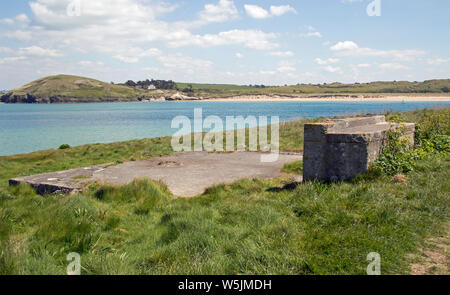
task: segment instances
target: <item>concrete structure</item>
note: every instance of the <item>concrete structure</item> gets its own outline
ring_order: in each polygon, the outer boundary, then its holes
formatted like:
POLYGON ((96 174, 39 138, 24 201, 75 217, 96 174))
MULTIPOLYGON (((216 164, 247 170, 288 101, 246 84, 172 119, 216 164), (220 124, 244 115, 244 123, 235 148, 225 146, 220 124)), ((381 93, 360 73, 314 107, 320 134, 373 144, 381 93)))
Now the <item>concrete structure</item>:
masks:
MULTIPOLYGON (((32 185, 41 195, 60 192, 69 193, 81 189, 86 183, 97 182, 115 185, 124 185, 137 178, 146 178, 165 183, 174 195, 184 197, 192 197, 203 193, 207 187, 229 183, 245 178, 274 178, 282 176, 291 176, 280 172, 285 163, 299 161, 299 155, 293 154, 281 154, 275 163, 261 163, 261 153, 249 152, 223 153, 193 152, 177 153, 169 157, 152 158, 147 160, 125 163, 117 165, 108 164, 57 172, 12 179, 9 181, 10 185, 16 185, 22 182, 32 185)), ((300 181, 300 175, 294 181, 300 181)))
POLYGON ((391 129, 397 129, 401 126, 405 126, 405 136, 408 136, 412 144, 414 143, 415 124, 408 123, 402 124, 387 123, 384 116, 372 116, 368 117, 349 118, 333 120, 322 123, 305 124, 304 162, 303 164, 304 170, 303 177, 304 181, 311 180, 336 181, 341 180, 348 180, 360 174, 367 172, 369 165, 379 157, 383 147, 387 142, 387 132, 391 129))

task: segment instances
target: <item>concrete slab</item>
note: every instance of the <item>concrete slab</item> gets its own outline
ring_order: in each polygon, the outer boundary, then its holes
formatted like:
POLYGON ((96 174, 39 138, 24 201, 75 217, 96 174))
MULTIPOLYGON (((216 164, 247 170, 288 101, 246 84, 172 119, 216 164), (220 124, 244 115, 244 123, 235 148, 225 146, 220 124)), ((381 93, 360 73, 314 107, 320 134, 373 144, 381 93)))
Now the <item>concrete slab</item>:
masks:
MULTIPOLYGON (((264 163, 260 161, 262 153, 248 152, 224 153, 189 152, 187 153, 177 153, 171 156, 150 159, 142 161, 129 162, 118 165, 107 164, 19 178, 11 179, 9 185, 15 185, 21 182, 25 182, 35 187, 40 194, 60 192, 68 193, 81 188, 84 183, 98 181, 115 185, 124 185, 137 178, 146 178, 165 183, 174 195, 182 197, 192 197, 203 193, 206 188, 216 185, 233 182, 245 178, 274 178, 288 175, 280 172, 285 163, 302 160, 301 155, 291 154, 281 154, 275 163, 264 163)), ((301 180, 299 175, 295 180, 301 180)))

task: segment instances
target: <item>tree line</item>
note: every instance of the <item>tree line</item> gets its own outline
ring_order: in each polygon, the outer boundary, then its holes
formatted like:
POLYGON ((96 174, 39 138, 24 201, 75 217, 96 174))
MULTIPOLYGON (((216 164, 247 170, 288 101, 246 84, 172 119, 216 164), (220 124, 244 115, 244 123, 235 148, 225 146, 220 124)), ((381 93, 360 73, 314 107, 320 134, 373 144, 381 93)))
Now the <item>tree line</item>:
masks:
POLYGON ((132 80, 128 80, 124 85, 136 88, 136 87, 147 88, 153 85, 156 89, 170 90, 175 89, 176 89, 176 84, 174 81, 170 80, 166 81, 167 80, 155 80, 153 79, 151 80, 148 79, 144 81, 138 81, 136 82, 132 80))

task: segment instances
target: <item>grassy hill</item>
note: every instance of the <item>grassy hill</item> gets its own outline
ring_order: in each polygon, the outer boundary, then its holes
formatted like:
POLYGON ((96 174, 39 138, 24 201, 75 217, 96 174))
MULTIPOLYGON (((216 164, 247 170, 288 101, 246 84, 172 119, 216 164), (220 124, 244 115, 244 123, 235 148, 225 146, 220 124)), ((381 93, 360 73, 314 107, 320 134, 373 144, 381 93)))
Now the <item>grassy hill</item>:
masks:
POLYGON ((141 97, 146 95, 146 91, 124 86, 111 84, 88 78, 68 75, 58 75, 39 79, 11 91, 2 97, 2 102, 29 102, 34 103, 69 102, 92 102, 115 101, 136 101, 141 97))
POLYGON ((298 97, 333 95, 380 94, 392 94, 396 93, 409 94, 428 94, 433 93, 446 94, 450 93, 450 79, 444 80, 431 80, 423 82, 409 82, 405 81, 395 82, 381 82, 346 84, 339 83, 325 84, 299 84, 291 86, 273 87, 249 86, 225 84, 201 84, 177 83, 177 90, 149 90, 137 89, 123 85, 115 85, 88 78, 68 75, 57 75, 39 79, 11 91, 1 97, 0 101, 7 103, 52 103, 75 102, 103 102, 126 101, 139 101, 144 99, 165 98, 183 99, 178 93, 192 86, 192 91, 184 93, 185 97, 200 98, 222 98, 245 95, 274 95, 298 97))

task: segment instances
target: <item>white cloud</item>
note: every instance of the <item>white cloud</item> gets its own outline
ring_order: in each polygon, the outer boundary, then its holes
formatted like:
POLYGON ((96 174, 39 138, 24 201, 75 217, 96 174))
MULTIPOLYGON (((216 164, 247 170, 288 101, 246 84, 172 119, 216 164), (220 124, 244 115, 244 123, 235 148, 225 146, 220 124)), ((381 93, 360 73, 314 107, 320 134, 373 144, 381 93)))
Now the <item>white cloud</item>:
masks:
POLYGON ((360 68, 366 68, 371 67, 371 64, 358 64, 357 67, 360 68))
POLYGON ((306 27, 308 31, 309 32, 300 34, 300 37, 307 38, 314 37, 321 38, 323 37, 321 33, 316 30, 317 29, 310 25, 306 27))
POLYGON ((297 69, 293 67, 289 66, 280 66, 282 67, 278 67, 277 70, 278 72, 282 73, 295 72, 297 69))
POLYGON ((30 21, 27 15, 25 14, 20 14, 12 18, 8 18, 0 19, 0 23, 1 23, 12 26, 15 25, 23 26, 30 22, 30 21))
POLYGON ((296 70, 296 68, 291 66, 281 66, 277 68, 277 71, 281 73, 291 72, 295 72, 296 70))
POLYGON ((297 14, 297 10, 289 5, 282 5, 280 6, 272 6, 270 7, 270 11, 271 15, 276 16, 281 16, 287 13, 291 12, 295 14, 297 14))
POLYGON ((405 66, 397 63, 384 63, 379 65, 379 68, 385 70, 405 70, 409 68, 405 66))
POLYGON ((138 57, 133 57, 120 55, 117 55, 113 56, 113 57, 125 63, 136 63, 140 60, 139 59, 138 57))
POLYGON ((10 54, 8 53, 13 53, 14 51, 13 49, 6 47, 0 47, 0 53, 6 53, 10 54))
POLYGON ((275 51, 277 52, 272 52, 268 53, 269 55, 277 57, 290 57, 294 56, 294 53, 291 51, 275 51))
POLYGON ((261 19, 268 18, 271 16, 269 12, 263 8, 259 6, 246 4, 245 6, 244 4, 244 8, 248 16, 249 16, 256 19, 261 19))
POLYGON ((27 15, 25 14, 20 14, 16 16, 15 19, 17 22, 22 23, 26 23, 30 21, 27 15))
POLYGON ((357 50, 359 47, 355 42, 351 41, 345 41, 343 42, 339 42, 335 45, 330 48, 333 51, 338 51, 336 52, 343 51, 348 51, 357 50))
POLYGON ((157 48, 151 48, 147 50, 146 50, 139 54, 140 57, 155 57, 159 56, 163 54, 161 50, 157 48))
POLYGON ((78 64, 84 67, 91 67, 104 66, 104 63, 102 62, 85 61, 80 61, 78 64))
POLYGON ((296 71, 295 62, 284 60, 279 62, 276 69, 274 70, 263 70, 259 71, 259 74, 266 76, 269 75, 282 74, 289 75, 296 71))
POLYGON ((244 58, 244 55, 240 53, 236 53, 235 56, 235 57, 240 59, 244 58))
POLYGON ((158 42, 164 43, 170 47, 193 46, 205 47, 231 45, 240 45, 252 49, 275 49, 279 45, 271 41, 278 36, 271 33, 267 33, 257 30, 235 30, 206 34, 194 34, 188 29, 213 22, 222 22, 238 17, 238 12, 232 0, 221 0, 215 4, 207 4, 199 14, 197 20, 189 22, 167 22, 156 19, 160 14, 173 10, 173 6, 163 6, 159 1, 151 0, 142 1, 138 0, 110 0, 84 1, 83 3, 80 17, 66 17, 66 7, 68 0, 55 1, 51 0, 37 0, 30 3, 35 20, 39 25, 33 30, 33 37, 40 40, 49 39, 55 44, 67 47, 80 52, 101 52, 128 62, 136 60, 130 57, 130 50, 139 43, 158 42))
POLYGON ((340 59, 334 58, 330 58, 325 60, 319 59, 321 58, 317 58, 313 61, 316 61, 314 62, 320 65, 327 65, 336 63, 340 62, 340 59))
POLYGON ((63 54, 56 50, 50 49, 45 49, 41 47, 37 46, 29 46, 31 47, 21 48, 19 50, 19 54, 22 55, 34 56, 51 57, 58 57, 63 56, 61 55, 63 54))
POLYGON ((11 63, 23 60, 27 59, 25 58, 27 57, 20 56, 18 57, 12 57, 0 58, 0 64, 11 63))
POLYGON ((278 65, 277 72, 282 73, 294 72, 296 71, 295 64, 294 62, 290 61, 280 61, 278 65))
POLYGON ((21 41, 30 41, 32 38, 32 32, 28 31, 20 30, 15 30, 17 31, 9 32, 5 33, 4 36, 8 38, 15 39, 21 41))
POLYGON ((245 7, 244 8, 248 16, 249 16, 256 19, 263 19, 272 17, 277 16, 281 16, 287 13, 291 12, 297 14, 297 10, 289 5, 274 6, 270 6, 270 11, 267 10, 257 5, 253 5, 247 4, 243 6, 245 7))
POLYGON ((261 70, 259 73, 262 75, 274 75, 278 72, 277 71, 273 71, 261 70))
POLYGON ((109 24, 115 27, 120 24, 125 27, 134 25, 138 22, 145 20, 150 21, 155 19, 157 15, 175 10, 176 5, 171 6, 161 1, 147 1, 125 0, 108 0, 82 1, 81 10, 81 15, 78 17, 69 17, 67 14, 67 7, 74 0, 36 0, 29 3, 31 9, 34 14, 36 21, 41 25, 46 25, 64 27, 72 27, 96 25, 103 24, 109 24), (124 20, 128 20, 128 23, 122 21, 124 20))
POLYGON ((429 65, 441 65, 446 63, 450 63, 450 58, 435 58, 433 59, 428 59, 427 62, 429 65))
POLYGON ((181 54, 174 54, 172 55, 160 56, 158 59, 163 66, 167 68, 180 69, 185 71, 189 71, 193 73, 196 71, 208 69, 214 64, 208 60, 199 59, 188 56, 181 54))
POLYGON ((151 48, 147 50, 144 50, 140 48, 134 47, 128 50, 127 54, 118 54, 114 56, 113 57, 125 63, 138 63, 141 58, 150 57, 157 57, 162 55, 162 51, 157 48, 151 48))
POLYGON ((14 20, 10 18, 3 18, 5 19, 0 19, 0 23, 7 25, 14 25, 14 20))
POLYGON ((319 32, 307 32, 309 33, 304 33, 299 36, 307 38, 311 37, 323 38, 321 37, 323 37, 321 33, 319 32))
POLYGON ((238 18, 239 13, 233 1, 227 0, 220 0, 217 5, 211 4, 207 4, 204 6, 204 10, 199 13, 200 22, 201 21, 208 23, 219 22, 223 22, 238 18))
POLYGON ((335 52, 336 55, 341 56, 345 56, 360 57, 365 56, 378 57, 391 58, 399 60, 403 60, 407 61, 412 60, 417 57, 425 54, 425 51, 415 50, 380 50, 368 48, 362 48, 358 46, 355 42, 351 41, 343 41, 336 44, 330 47, 331 51, 335 52))
POLYGON ((216 34, 196 35, 192 35, 188 38, 179 39, 167 42, 170 47, 178 47, 190 45, 193 45, 201 47, 207 47, 229 45, 242 45, 247 48, 259 50, 269 50, 280 46, 276 43, 272 42, 271 40, 276 38, 276 35, 272 33, 267 33, 257 30, 233 30, 224 32, 216 34))
POLYGON ((340 67, 326 66, 328 67, 324 67, 324 70, 330 73, 340 73, 342 72, 340 67))

